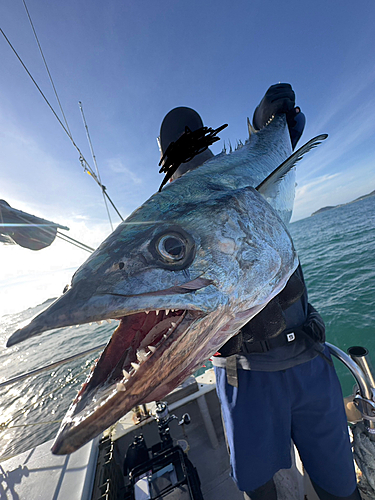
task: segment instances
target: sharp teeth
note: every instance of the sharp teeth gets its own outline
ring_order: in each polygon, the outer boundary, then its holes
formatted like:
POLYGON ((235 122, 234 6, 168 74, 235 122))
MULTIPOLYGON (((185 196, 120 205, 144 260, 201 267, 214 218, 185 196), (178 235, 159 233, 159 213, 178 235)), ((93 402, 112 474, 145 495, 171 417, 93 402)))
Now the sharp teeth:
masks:
POLYGON ((172 309, 169 311, 173 312, 176 310, 172 309))
POLYGON ((126 370, 123 370, 123 374, 124 378, 128 380, 131 376, 126 370))
POLYGON ((111 320, 110 319, 106 319, 106 322, 110 324, 111 322, 111 320))
POLYGON ((138 363, 132 362, 131 361, 131 365, 134 369, 136 372, 140 367, 140 365, 138 363))
POLYGON ((80 325, 75 325, 77 329, 80 325))
POLYGON ((156 315, 158 315, 159 314, 159 310, 155 310, 156 315))
POLYGON ((172 322, 171 321, 171 326, 174 327, 176 327, 176 323, 172 322))
POLYGON ((117 383, 116 388, 117 392, 122 392, 126 391, 126 388, 124 384, 122 383, 117 383))
POLYGON ((97 324, 100 325, 102 324, 102 321, 96 321, 97 324))
POLYGON ((149 314, 149 311, 147 310, 143 311, 147 314, 149 314))
POLYGON ((151 346, 147 346, 149 350, 153 353, 157 350, 157 348, 153 346, 149 345, 151 346))
POLYGON ((145 350, 143 349, 141 349, 137 351, 136 355, 139 362, 141 363, 147 359, 147 354, 145 350))
POLYGON ((169 309, 166 309, 165 312, 166 315, 168 315, 170 311, 169 309))

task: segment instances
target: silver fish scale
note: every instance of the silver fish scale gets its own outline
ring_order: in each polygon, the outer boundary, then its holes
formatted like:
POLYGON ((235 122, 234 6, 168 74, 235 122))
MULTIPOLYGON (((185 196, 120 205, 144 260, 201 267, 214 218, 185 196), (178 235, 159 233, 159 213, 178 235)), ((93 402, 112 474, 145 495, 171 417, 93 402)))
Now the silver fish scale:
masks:
POLYGON ((79 406, 73 403, 62 425, 55 443, 54 452, 61 454, 72 452, 112 424, 135 405, 155 398, 160 399, 196 369, 281 291, 298 265, 298 260, 291 238, 281 217, 287 222, 294 193, 294 183, 285 180, 264 194, 270 204, 255 188, 289 156, 291 148, 285 118, 279 117, 255 135, 240 149, 229 155, 219 155, 195 170, 186 174, 149 199, 112 233, 76 272, 69 290, 28 325, 14 333, 10 340, 9 345, 50 329, 157 310, 187 310, 185 324, 172 332, 172 341, 168 336, 128 379, 107 388, 108 398, 97 407, 95 397, 100 388, 91 388, 89 393, 82 392, 79 406), (177 236, 184 247, 182 261, 166 260, 158 249, 159 241, 177 236), (193 283, 199 283, 195 290, 193 283))
MULTIPOLYGON (((187 198, 199 200, 202 195, 201 191, 202 181, 207 185, 216 186, 225 190, 236 189, 247 186, 256 187, 286 159, 292 152, 289 134, 284 115, 275 117, 272 123, 259 132, 252 135, 243 147, 229 154, 222 153, 207 161, 200 167, 168 185, 164 190, 172 189, 176 194, 175 203, 181 203, 181 198, 185 193, 187 198), (184 188, 177 188, 178 184, 183 184, 184 188)), ((293 168, 280 183, 267 193, 266 199, 285 222, 289 222, 293 207, 295 188, 295 171, 293 168)))
MULTIPOLYGON (((270 300, 283 286, 296 267, 296 256, 288 232, 273 210, 253 188, 280 164, 290 154, 290 142, 285 119, 277 116, 270 125, 251 137, 244 147, 228 155, 221 154, 169 185, 160 193, 155 194, 133 213, 113 232, 75 273, 71 289, 26 327, 15 334, 15 339, 22 339, 49 329, 130 314, 142 309, 187 308, 211 311, 221 304, 230 303, 237 310, 254 300, 270 300), (149 252, 149 243, 155 234, 168 230, 170 226, 180 227, 191 234, 196 246, 196 256, 189 269, 191 280, 201 275, 217 284, 194 293, 176 296, 161 296, 156 299, 142 294, 172 287, 187 282, 184 270, 171 272, 159 267, 149 252), (122 271, 119 267, 119 261, 125 265, 122 271)), ((287 204, 280 201, 280 205, 288 212, 287 204)))

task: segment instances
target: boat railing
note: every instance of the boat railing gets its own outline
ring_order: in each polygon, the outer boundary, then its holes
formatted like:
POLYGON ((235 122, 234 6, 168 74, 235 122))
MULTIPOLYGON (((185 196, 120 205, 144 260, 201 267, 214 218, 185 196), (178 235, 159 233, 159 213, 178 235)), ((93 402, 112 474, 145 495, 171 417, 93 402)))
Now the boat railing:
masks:
MULTIPOLYGON (((360 346, 354 346, 349 348, 347 354, 336 346, 327 342, 326 344, 329 349, 331 354, 343 363, 350 371, 356 380, 358 387, 357 393, 354 397, 353 402, 362 415, 367 430, 375 439, 375 379, 369 362, 367 349, 360 346)), ((103 350, 106 344, 101 345, 91 348, 74 355, 55 362, 45 366, 20 375, 0 383, 0 388, 39 374, 94 352, 103 350)))
POLYGON ((369 361, 367 348, 359 346, 350 347, 347 354, 336 346, 327 342, 326 344, 329 349, 331 354, 341 361, 350 371, 354 377, 358 386, 358 390, 353 401, 355 405, 362 415, 366 429, 370 435, 375 436, 375 382, 373 373, 369 361))

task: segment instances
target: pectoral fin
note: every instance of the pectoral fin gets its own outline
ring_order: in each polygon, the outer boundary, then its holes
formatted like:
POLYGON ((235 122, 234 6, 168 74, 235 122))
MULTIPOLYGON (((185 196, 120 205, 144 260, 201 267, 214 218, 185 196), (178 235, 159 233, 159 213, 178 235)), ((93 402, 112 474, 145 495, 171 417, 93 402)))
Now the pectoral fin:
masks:
POLYGON ((264 196, 266 196, 267 191, 273 186, 281 181, 284 176, 295 166, 297 162, 301 160, 304 154, 308 152, 312 149, 316 147, 324 140, 329 136, 326 134, 322 134, 312 139, 296 151, 280 165, 265 179, 255 188, 264 196))

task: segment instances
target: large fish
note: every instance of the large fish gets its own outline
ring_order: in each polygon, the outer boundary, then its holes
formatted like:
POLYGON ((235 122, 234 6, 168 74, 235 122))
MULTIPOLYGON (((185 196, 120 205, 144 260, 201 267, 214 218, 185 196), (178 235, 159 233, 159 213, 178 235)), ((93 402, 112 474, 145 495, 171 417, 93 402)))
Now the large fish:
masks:
POLYGON ((167 186, 163 191, 154 195, 132 214, 115 230, 74 274, 69 290, 26 326, 13 334, 8 341, 9 346, 50 329, 106 319, 119 319, 119 324, 92 373, 67 412, 52 449, 55 454, 71 453, 114 423, 136 405, 163 398, 213 354, 247 322, 268 304, 284 287, 298 265, 298 259, 290 236, 282 219, 289 220, 294 194, 293 167, 301 156, 327 136, 318 136, 291 156, 291 146, 285 118, 279 115, 266 127, 252 136, 243 147, 228 155, 220 154, 167 186))

